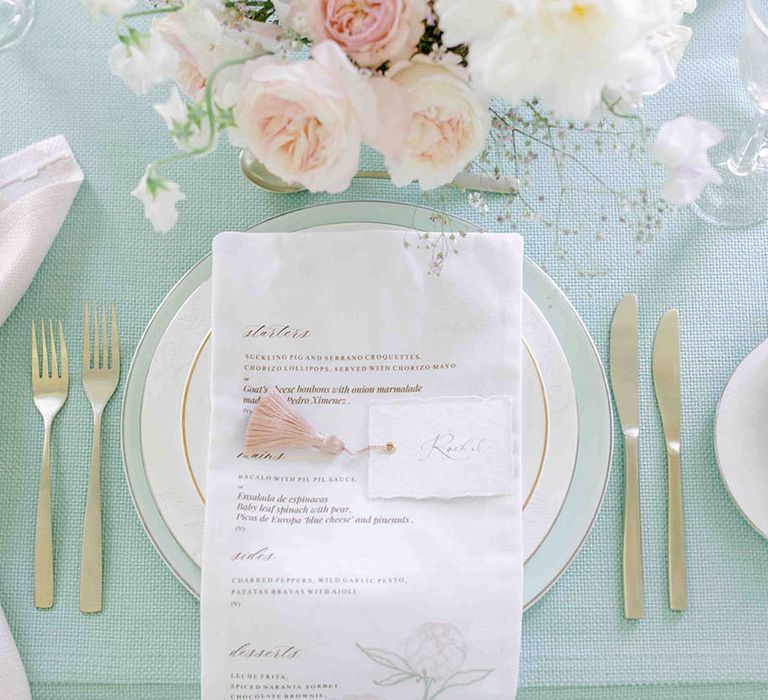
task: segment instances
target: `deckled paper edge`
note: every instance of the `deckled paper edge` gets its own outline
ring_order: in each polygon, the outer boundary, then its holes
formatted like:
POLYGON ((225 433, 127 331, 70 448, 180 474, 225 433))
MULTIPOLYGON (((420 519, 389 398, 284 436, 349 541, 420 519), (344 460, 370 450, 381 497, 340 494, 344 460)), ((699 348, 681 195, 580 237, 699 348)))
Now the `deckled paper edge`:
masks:
MULTIPOLYGON (((512 437, 512 431, 515 414, 513 397, 509 395, 495 395, 486 397, 475 395, 458 396, 423 397, 415 397, 387 400, 374 400, 369 403, 368 412, 368 440, 371 445, 375 439, 371 433, 372 427, 372 412, 377 407, 386 405, 424 403, 443 403, 447 401, 465 401, 472 400, 486 403, 500 400, 507 404, 510 454, 512 460, 519 460, 512 437)), ((426 500, 439 500, 450 501, 461 498, 474 498, 515 497, 520 490, 516 473, 521 467, 513 462, 513 470, 508 492, 480 491, 458 495, 451 493, 432 493, 428 495, 399 494, 387 495, 371 495, 370 462, 373 455, 370 451, 367 456, 366 470, 367 474, 367 498, 373 500, 389 500, 399 498, 421 501, 426 500)))

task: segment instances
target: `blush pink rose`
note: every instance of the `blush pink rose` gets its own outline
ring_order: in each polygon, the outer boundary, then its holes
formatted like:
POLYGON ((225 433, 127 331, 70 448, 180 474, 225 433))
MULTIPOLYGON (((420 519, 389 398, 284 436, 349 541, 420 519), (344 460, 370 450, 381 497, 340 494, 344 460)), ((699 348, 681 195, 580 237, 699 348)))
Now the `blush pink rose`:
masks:
POLYGON ((273 57, 262 57, 245 66, 234 112, 236 126, 229 131, 231 143, 248 149, 273 174, 290 183, 299 183, 311 191, 337 193, 347 188, 357 171, 361 143, 369 143, 393 159, 402 147, 402 119, 386 121, 385 116, 399 103, 400 89, 383 78, 367 79, 355 68, 337 45, 331 41, 315 45, 310 59, 298 62, 282 62, 273 57))
POLYGON ((397 159, 387 157, 387 165, 394 185, 402 186, 416 180, 423 189, 431 189, 449 183, 482 149, 490 128, 487 100, 481 97, 467 81, 466 72, 458 67, 447 63, 436 63, 424 56, 417 56, 410 61, 396 65, 388 73, 388 79, 405 91, 411 113, 411 117, 403 150, 399 152, 397 159))
POLYGON ((414 53, 425 28, 424 22, 428 11, 427 0, 292 0, 289 18, 290 23, 298 32, 307 34, 314 42, 333 40, 358 64, 365 67, 376 68, 384 63, 407 59, 414 53))

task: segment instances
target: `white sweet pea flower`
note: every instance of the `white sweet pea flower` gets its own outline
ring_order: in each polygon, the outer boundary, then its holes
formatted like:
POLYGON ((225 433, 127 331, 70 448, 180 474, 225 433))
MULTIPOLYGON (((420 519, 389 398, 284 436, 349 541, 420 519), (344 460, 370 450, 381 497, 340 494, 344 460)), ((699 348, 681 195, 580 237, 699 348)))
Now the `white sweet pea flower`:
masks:
MULTIPOLYGON (((180 11, 161 16, 153 21, 152 31, 156 32, 175 49, 180 57, 173 77, 185 93, 195 101, 202 98, 208 79, 213 71, 224 62, 262 55, 268 51, 273 52, 279 48, 278 38, 280 34, 280 28, 272 23, 255 22, 247 19, 240 20, 237 27, 230 26, 219 19, 216 14, 198 0, 188 0, 180 11)), ((234 66, 218 74, 214 87, 217 100, 222 105, 227 98, 227 106, 231 106, 235 101, 229 97, 233 92, 232 86, 238 86, 241 68, 234 66)))
POLYGON ((180 191, 178 184, 156 175, 150 165, 141 180, 131 194, 143 203, 146 218, 150 220, 155 230, 164 233, 170 230, 176 223, 178 219, 178 213, 176 209, 176 203, 186 198, 184 193, 180 191))
MULTIPOLYGON (((182 99, 176 86, 174 84, 167 102, 155 104, 154 108, 164 120, 175 143, 181 150, 190 151, 200 149, 208 146, 210 131, 210 124, 208 116, 203 107, 197 104, 189 105, 182 99)), ((214 148, 216 139, 214 134, 214 141, 206 152, 214 148)))
POLYGON ((81 0, 81 2, 86 9, 88 9, 93 16, 104 14, 110 15, 114 17, 121 17, 132 9, 135 0, 81 0))
POLYGON ((145 94, 152 85, 160 83, 174 76, 179 60, 177 52, 157 33, 143 34, 133 29, 129 29, 129 34, 123 36, 120 43, 114 46, 110 52, 109 63, 112 73, 122 78, 135 94, 145 94))
POLYGON ((689 116, 683 116, 664 124, 659 131, 653 150, 653 158, 665 166, 667 175, 662 190, 662 197, 673 204, 683 205, 693 203, 708 184, 721 184, 723 180, 709 162, 707 151, 722 141, 725 135, 716 127, 706 122, 697 120, 689 116))

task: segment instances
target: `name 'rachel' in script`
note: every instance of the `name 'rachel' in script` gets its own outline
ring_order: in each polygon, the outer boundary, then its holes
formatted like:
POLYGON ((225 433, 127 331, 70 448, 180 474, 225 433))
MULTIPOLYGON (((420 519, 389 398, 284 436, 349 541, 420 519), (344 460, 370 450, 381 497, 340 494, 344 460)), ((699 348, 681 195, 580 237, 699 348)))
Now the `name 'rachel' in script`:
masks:
POLYGON ((473 455, 478 454, 489 448, 487 438, 479 437, 459 438, 452 432, 440 432, 422 445, 420 461, 425 461, 434 457, 447 459, 454 461, 461 461, 469 459, 473 455))

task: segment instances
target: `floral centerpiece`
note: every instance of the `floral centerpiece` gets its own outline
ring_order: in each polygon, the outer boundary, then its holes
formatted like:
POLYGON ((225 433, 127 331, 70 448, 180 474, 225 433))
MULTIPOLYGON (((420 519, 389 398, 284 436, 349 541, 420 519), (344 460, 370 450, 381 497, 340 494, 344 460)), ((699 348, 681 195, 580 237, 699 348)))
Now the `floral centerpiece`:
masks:
MULTIPOLYGON (((230 143, 245 148, 275 176, 315 192, 339 193, 348 187, 358 168, 361 146, 366 145, 381 153, 391 180, 398 187, 415 181, 425 190, 448 184, 483 153, 490 132, 502 128, 510 113, 496 105, 526 105, 543 119, 566 118, 588 124, 606 114, 616 119, 634 119, 643 99, 669 84, 692 32, 680 22, 695 8, 695 0, 239 0, 170 0, 136 8, 134 0, 81 0, 94 12, 116 16, 119 41, 109 55, 110 68, 138 95, 158 83, 174 80, 168 100, 155 106, 180 151, 149 165, 134 192, 157 231, 167 231, 177 222, 176 202, 185 198, 178 185, 162 175, 163 166, 178 158, 205 155, 217 146, 219 133, 226 131, 230 143)), ((723 136, 709 125, 685 116, 660 128, 654 155, 669 166, 663 194, 670 202, 687 203, 718 178, 705 153, 723 136)))

